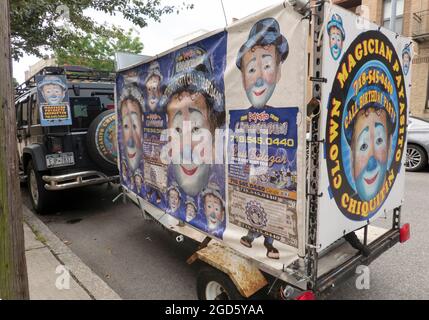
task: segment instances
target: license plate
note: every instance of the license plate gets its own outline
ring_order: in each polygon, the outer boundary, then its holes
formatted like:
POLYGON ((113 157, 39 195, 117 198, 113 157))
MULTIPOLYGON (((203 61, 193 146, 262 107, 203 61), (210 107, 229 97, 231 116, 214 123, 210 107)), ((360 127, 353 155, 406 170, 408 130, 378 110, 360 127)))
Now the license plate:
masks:
POLYGON ((74 154, 72 153, 62 153, 60 154, 54 154, 48 155, 46 156, 46 160, 47 168, 55 168, 59 167, 70 166, 75 164, 74 159, 74 154))

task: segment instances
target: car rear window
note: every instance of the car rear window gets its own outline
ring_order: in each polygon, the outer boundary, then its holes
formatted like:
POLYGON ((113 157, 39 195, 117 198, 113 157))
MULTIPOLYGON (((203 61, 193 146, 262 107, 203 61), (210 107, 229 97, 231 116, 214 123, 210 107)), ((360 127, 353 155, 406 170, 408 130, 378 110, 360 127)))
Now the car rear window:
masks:
POLYGON ((99 97, 84 97, 80 98, 70 98, 70 104, 72 112, 73 120, 72 129, 73 131, 84 130, 88 129, 91 123, 103 110, 99 97))

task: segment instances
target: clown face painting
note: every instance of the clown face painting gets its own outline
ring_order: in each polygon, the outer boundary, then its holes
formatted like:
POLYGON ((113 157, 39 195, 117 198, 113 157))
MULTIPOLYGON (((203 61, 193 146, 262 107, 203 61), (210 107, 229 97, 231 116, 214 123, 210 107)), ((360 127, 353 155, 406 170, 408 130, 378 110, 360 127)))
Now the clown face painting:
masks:
POLYGON ((341 54, 343 46, 343 42, 341 32, 338 28, 334 27, 332 27, 329 34, 329 38, 330 48, 332 56, 335 60, 337 60, 341 54))
POLYGON ((157 112, 157 111, 162 94, 161 85, 163 80, 163 76, 160 69, 160 65, 158 61, 155 61, 150 64, 149 68, 148 73, 144 82, 144 84, 146 91, 146 98, 148 110, 145 111, 153 112, 157 112))
POLYGON ((223 222, 224 218, 224 208, 221 199, 216 196, 212 194, 207 194, 204 198, 204 210, 207 221, 207 227, 209 232, 215 231, 220 228, 223 222))
POLYGON ((340 58, 343 48, 345 37, 345 31, 343 26, 343 22, 341 16, 337 14, 334 14, 329 22, 327 27, 329 36, 329 46, 331 53, 331 55, 334 60, 338 60, 340 58))
POLYGON ((259 108, 263 108, 267 103, 275 91, 276 85, 280 79, 281 75, 280 60, 277 54, 276 48, 273 44, 266 46, 258 46, 247 52, 243 57, 243 68, 242 73, 244 89, 249 100, 254 107, 259 108))
POLYGON ((179 192, 173 189, 169 191, 168 196, 168 201, 169 209, 172 211, 170 212, 175 212, 179 209, 180 205, 180 197, 179 192))
MULTIPOLYGON (((209 119, 208 106, 204 95, 197 93, 182 92, 173 96, 167 108, 168 120, 168 128, 174 130, 179 134, 182 142, 180 151, 181 157, 185 154, 193 154, 195 148, 198 144, 194 136, 199 135, 203 129, 210 130, 210 124, 209 119), (185 123, 190 123, 190 133, 185 132, 185 123), (183 139, 183 136, 189 134, 193 137, 192 139, 183 139)), ((210 165, 206 164, 195 164, 192 160, 192 164, 184 164, 184 161, 179 164, 174 164, 173 167, 174 174, 178 184, 185 192, 188 196, 195 196, 207 185, 210 173, 210 165)), ((204 148, 200 150, 201 159, 205 157, 205 153, 210 151, 204 148)))
POLYGON ((189 222, 193 220, 197 215, 196 207, 193 205, 189 203, 186 206, 186 222, 189 222))
POLYGON ((221 126, 225 118, 220 116, 224 110, 224 95, 220 92, 214 80, 213 65, 210 54, 203 48, 199 46, 192 46, 181 49, 177 52, 175 57, 174 72, 167 84, 159 106, 167 112, 167 125, 170 142, 175 140, 173 149, 169 149, 168 154, 171 159, 169 165, 169 177, 175 181, 186 196, 196 197, 208 184, 212 173, 215 130, 221 126))
POLYGON ((353 176, 355 180, 357 192, 362 200, 368 201, 374 198, 382 187, 385 180, 388 160, 389 158, 389 148, 391 137, 388 130, 387 123, 387 114, 385 110, 376 110, 371 108, 360 111, 358 115, 354 126, 351 146, 352 154, 352 166, 353 176))
POLYGON ((152 75, 148 80, 146 83, 147 99, 147 103, 148 107, 151 112, 155 112, 157 108, 161 95, 161 88, 160 90, 161 81, 160 77, 156 75, 152 75))
POLYGON ((66 95, 66 91, 67 87, 65 80, 58 76, 54 76, 48 75, 50 76, 45 76, 43 80, 38 86, 43 98, 48 105, 57 105, 63 103, 66 95))
POLYGON ((405 75, 408 75, 410 68, 412 60, 411 57, 411 51, 410 47, 406 47, 403 51, 402 58, 403 56, 403 70, 405 75))
POLYGON ((287 39, 280 33, 280 26, 277 20, 270 18, 266 18, 255 23, 250 32, 249 37, 239 50, 236 63, 242 74, 242 78, 243 86, 249 101, 253 107, 260 109, 265 107, 272 96, 281 77, 281 65, 287 58, 289 51, 289 47, 287 39))
POLYGON ((43 87, 42 92, 45 99, 48 104, 53 105, 58 104, 62 102, 65 96, 65 90, 60 86, 56 84, 48 84, 43 87))
POLYGON ((141 174, 138 174, 134 176, 135 185, 137 189, 137 192, 140 193, 143 187, 143 182, 144 184, 143 178, 141 174))
POLYGON ((135 171, 139 166, 143 151, 142 144, 142 112, 140 103, 136 100, 132 99, 127 99, 122 102, 120 113, 121 111, 121 118, 123 134, 123 146, 125 146, 125 156, 131 170, 135 171))

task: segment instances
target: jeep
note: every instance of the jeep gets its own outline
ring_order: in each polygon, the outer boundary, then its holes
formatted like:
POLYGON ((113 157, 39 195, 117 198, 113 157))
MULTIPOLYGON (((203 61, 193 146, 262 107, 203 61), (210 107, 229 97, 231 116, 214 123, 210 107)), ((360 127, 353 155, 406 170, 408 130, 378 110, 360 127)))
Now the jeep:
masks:
POLYGON ((116 138, 116 116, 114 112, 114 74, 97 72, 83 67, 69 66, 65 67, 46 67, 24 83, 16 88, 15 101, 17 121, 17 139, 19 156, 20 176, 21 180, 27 182, 32 204, 37 213, 42 214, 53 209, 51 204, 56 191, 106 183, 117 182, 119 178, 116 160, 117 153, 116 138), (67 85, 63 85, 68 92, 70 109, 71 125, 42 126, 40 104, 36 78, 40 75, 66 75, 67 85))

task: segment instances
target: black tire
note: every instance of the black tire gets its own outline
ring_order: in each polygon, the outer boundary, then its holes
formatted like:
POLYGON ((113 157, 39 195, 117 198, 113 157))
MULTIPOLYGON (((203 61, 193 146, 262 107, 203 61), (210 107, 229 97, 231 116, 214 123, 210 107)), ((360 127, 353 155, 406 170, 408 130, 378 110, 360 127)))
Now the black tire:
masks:
POLYGON ((44 188, 45 183, 42 179, 42 173, 36 170, 35 169, 33 164, 31 160, 30 160, 27 166, 27 182, 28 188, 30 195, 31 202, 34 209, 38 214, 44 214, 48 213, 48 211, 51 201, 52 192, 49 191, 44 188))
POLYGON ((208 266, 204 266, 200 271, 197 277, 197 295, 199 300, 244 300, 245 298, 241 295, 232 281, 226 274, 218 270, 208 266), (214 294, 210 294, 210 291, 217 291, 212 288, 208 287, 214 285, 220 287, 221 294, 217 295, 217 298, 213 298, 214 294))
POLYGON ((412 172, 416 172, 421 171, 427 166, 428 162, 428 157, 425 150, 421 147, 417 145, 411 144, 410 143, 407 147, 407 153, 405 166, 407 171, 412 172))
POLYGON ((114 110, 107 110, 98 115, 92 122, 88 129, 87 138, 87 144, 88 152, 92 160, 102 169, 108 173, 118 173, 117 164, 117 160, 115 156, 111 153, 109 149, 105 147, 103 138, 106 133, 105 129, 116 125, 116 118, 114 110))

